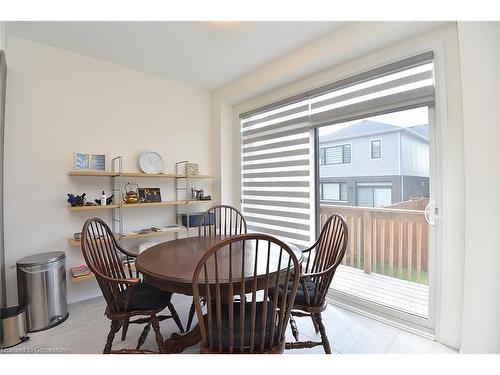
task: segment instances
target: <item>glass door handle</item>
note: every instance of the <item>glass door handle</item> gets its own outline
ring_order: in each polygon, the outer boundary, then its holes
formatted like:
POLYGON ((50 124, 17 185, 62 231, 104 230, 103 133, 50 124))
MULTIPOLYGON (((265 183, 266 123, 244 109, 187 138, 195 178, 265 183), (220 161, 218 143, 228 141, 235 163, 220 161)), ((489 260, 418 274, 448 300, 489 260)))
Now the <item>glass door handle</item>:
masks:
POLYGON ((436 224, 436 220, 438 213, 438 209, 435 203, 430 201, 426 206, 424 210, 424 213, 425 219, 430 226, 434 226, 436 224))

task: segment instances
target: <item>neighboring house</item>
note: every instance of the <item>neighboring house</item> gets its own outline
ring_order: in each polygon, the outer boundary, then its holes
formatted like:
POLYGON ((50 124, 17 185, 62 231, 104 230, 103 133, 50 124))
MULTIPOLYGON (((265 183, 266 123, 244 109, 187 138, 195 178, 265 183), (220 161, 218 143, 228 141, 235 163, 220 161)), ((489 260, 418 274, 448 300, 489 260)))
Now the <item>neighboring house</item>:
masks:
POLYGON ((366 120, 325 135, 321 135, 319 141, 320 189, 320 200, 324 202, 347 205, 374 207, 380 207, 408 200, 412 197, 429 197, 429 146, 428 125, 420 125, 407 128, 366 120))

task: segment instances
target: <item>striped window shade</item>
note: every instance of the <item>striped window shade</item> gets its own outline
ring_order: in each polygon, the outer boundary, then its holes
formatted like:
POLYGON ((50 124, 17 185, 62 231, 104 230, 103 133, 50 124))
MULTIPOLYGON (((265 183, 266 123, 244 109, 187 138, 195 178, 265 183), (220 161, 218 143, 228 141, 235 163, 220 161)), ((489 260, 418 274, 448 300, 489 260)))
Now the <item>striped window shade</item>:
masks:
POLYGON ((312 197, 314 189, 312 179, 313 156, 311 144, 309 121, 309 107, 306 98, 284 105, 267 108, 262 111, 249 113, 240 119, 242 139, 242 211, 247 221, 249 231, 265 233, 277 236, 287 242, 303 247, 309 246, 313 238, 314 224, 312 197))
MULTIPOLYGON (((242 182, 242 211, 249 225, 248 230, 274 235, 299 246, 310 246, 315 230, 314 177, 314 143, 310 134, 312 128, 423 106, 432 106, 434 102, 433 52, 428 52, 385 65, 296 95, 240 115, 242 152, 241 168, 242 182)), ((321 164, 351 164, 351 146, 347 145, 319 150, 318 157, 321 164)))
POLYGON ((428 105, 433 105, 434 99, 433 52, 428 52, 371 70, 333 83, 308 92, 310 106, 311 126, 315 127, 358 119, 365 117, 428 105))

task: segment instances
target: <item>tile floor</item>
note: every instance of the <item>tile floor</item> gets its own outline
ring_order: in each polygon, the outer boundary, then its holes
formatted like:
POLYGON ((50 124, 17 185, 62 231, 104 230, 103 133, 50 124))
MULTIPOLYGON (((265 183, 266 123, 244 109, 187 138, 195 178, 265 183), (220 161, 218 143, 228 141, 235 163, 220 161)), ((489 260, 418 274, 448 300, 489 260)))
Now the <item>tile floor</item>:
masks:
MULTIPOLYGON (((435 342, 384 324, 335 306, 330 306, 323 314, 323 318, 334 354, 371 354, 394 353, 456 353, 456 351, 435 342)), ((106 302, 101 298, 93 299, 69 305, 70 316, 65 322, 49 330, 30 334, 30 340, 13 348, 10 352, 21 353, 101 353, 109 330, 109 321, 103 314, 106 302)), ((121 342, 118 333, 112 349, 127 348, 134 348, 142 329, 143 325, 130 325, 126 341, 121 342)), ((297 324, 301 336, 306 339, 319 340, 319 334, 316 334, 310 320, 306 318, 296 318, 297 324)), ((175 295, 173 301, 184 325, 186 321, 191 301, 190 297, 175 295)), ((163 337, 167 337, 172 333, 177 331, 175 323, 169 319, 161 323, 163 337)), ((285 354, 323 354, 322 346, 311 349, 285 351, 285 354)), ((144 349, 157 350, 152 329, 143 347, 144 349)), ((199 348, 195 346, 187 349, 183 353, 199 353, 199 348)), ((292 335, 288 332, 288 340, 293 340, 292 335)))

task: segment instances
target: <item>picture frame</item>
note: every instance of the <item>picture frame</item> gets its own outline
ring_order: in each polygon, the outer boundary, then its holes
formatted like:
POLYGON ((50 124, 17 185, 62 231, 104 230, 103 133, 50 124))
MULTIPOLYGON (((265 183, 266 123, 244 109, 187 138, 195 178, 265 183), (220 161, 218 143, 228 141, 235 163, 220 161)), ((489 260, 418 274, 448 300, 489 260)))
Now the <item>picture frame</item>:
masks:
POLYGON ((161 195, 160 188, 139 188, 138 191, 139 199, 139 203, 148 203, 161 202, 161 195))
POLYGON ((74 151, 73 166, 73 170, 80 171, 90 171, 90 154, 87 152, 74 151))
POLYGON ((94 153, 90 155, 90 170, 93 171, 99 171, 103 172, 106 171, 106 154, 100 153, 94 153))

